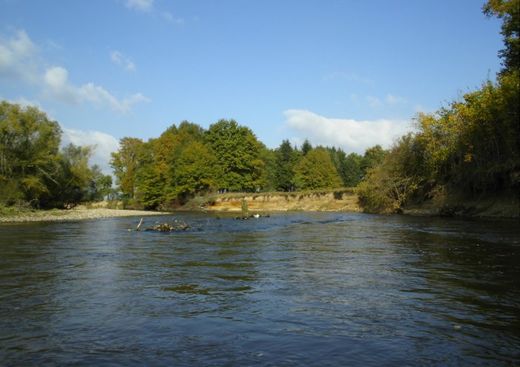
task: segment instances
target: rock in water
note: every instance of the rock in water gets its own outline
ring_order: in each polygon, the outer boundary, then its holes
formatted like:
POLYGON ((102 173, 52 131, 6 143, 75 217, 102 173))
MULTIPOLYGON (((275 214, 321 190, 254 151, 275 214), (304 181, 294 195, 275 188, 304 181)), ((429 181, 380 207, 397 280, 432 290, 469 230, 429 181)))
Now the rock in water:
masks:
POLYGON ((160 223, 155 225, 151 227, 146 228, 146 231, 169 232, 180 231, 184 231, 190 228, 190 227, 187 223, 180 221, 175 220, 173 223, 160 223))

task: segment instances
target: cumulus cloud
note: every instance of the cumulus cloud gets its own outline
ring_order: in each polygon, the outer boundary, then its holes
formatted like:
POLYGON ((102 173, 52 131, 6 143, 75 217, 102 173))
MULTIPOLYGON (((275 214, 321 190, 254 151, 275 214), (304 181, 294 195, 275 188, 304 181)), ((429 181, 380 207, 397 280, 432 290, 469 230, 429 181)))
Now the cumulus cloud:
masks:
MULTIPOLYGON (((10 38, 0 37, 0 78, 7 78, 24 83, 29 83, 33 87, 39 89, 45 97, 73 104, 87 102, 99 106, 106 106, 120 113, 126 113, 136 104, 150 100, 142 94, 137 93, 123 99, 118 99, 103 87, 90 82, 79 86, 72 84, 69 80, 69 72, 65 67, 55 66, 44 69, 45 62, 40 58, 37 47, 24 30, 19 30, 10 38)), ((127 58, 120 54, 113 57, 118 58, 127 70, 135 70, 135 65, 127 58)))
POLYGON ((128 71, 132 72, 136 70, 136 67, 133 61, 129 58, 120 52, 116 50, 113 50, 110 54, 110 58, 113 63, 124 68, 127 72, 128 71))
POLYGON ((76 145, 87 146, 92 146, 93 152, 90 162, 90 164, 97 164, 105 174, 111 174, 112 172, 110 165, 111 153, 117 151, 119 147, 119 144, 117 139, 111 135, 97 131, 87 131, 63 128, 62 145, 65 146, 71 143, 76 145))
POLYGON ((47 69, 44 75, 45 91, 46 96, 60 100, 66 103, 76 103, 89 102, 99 106, 107 106, 116 111, 122 113, 128 112, 135 104, 149 101, 149 99, 140 93, 135 94, 131 96, 121 100, 114 96, 104 88, 93 83, 87 83, 80 86, 76 86, 70 83, 68 79, 68 72, 65 68, 56 66, 47 69))
POLYGON ((37 72, 34 58, 37 52, 37 48, 24 30, 18 30, 12 37, 8 38, 2 37, 0 34, 0 76, 5 76, 9 77, 20 78, 27 82, 34 82, 37 77, 37 72))
POLYGON ((307 138, 314 144, 340 147, 349 152, 356 152, 361 153, 368 148, 377 144, 386 148, 390 147, 396 138, 412 130, 412 126, 411 121, 383 119, 362 121, 361 120, 330 118, 319 115, 310 111, 293 109, 284 112, 286 120, 286 127, 300 136, 298 138, 307 138))
POLYGON ((151 10, 152 10, 153 6, 154 0, 127 0, 126 2, 126 6, 127 8, 139 11, 147 12, 151 10))

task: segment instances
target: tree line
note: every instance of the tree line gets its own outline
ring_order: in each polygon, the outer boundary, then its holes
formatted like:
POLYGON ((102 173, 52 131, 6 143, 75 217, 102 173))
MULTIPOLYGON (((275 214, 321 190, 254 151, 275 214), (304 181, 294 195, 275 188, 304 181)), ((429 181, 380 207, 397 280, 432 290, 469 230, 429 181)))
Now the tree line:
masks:
POLYGON ((520 196, 520 0, 489 0, 483 8, 485 15, 501 17, 505 48, 499 52, 503 62, 503 69, 498 73, 496 82, 487 81, 477 90, 466 94, 461 98, 431 114, 419 114, 416 119, 417 131, 401 137, 388 152, 380 165, 371 169, 359 187, 360 202, 367 211, 378 212, 394 212, 411 203, 420 203, 435 197, 452 196, 466 199, 501 193, 520 196))
MULTIPOLYGON (((307 140, 300 146, 294 146, 286 139, 275 149, 268 149, 248 127, 242 126, 233 120, 220 120, 205 129, 195 123, 184 121, 167 129, 158 137, 146 141, 130 137, 121 138, 119 150, 112 154, 111 165, 116 179, 118 196, 134 206, 154 209, 183 203, 194 195, 212 192, 234 192, 285 191, 357 187, 361 205, 369 212, 396 212, 409 203, 427 201, 435 196, 456 193, 469 197, 505 192, 520 193, 520 0, 489 0, 484 6, 484 14, 502 19, 502 33, 505 47, 499 54, 504 64, 495 81, 487 81, 481 87, 433 113, 416 116, 416 131, 403 136, 387 151, 376 145, 363 154, 349 153, 334 147, 313 146, 307 140)), ((84 201, 99 200, 113 193, 111 176, 103 175, 99 167, 88 165, 92 148, 70 145, 60 148, 61 132, 59 124, 34 107, 24 107, 4 101, 0 103, 0 205, 25 205, 38 208, 65 207, 84 201)))
POLYGON ((314 148, 307 139, 300 147, 292 145, 288 140, 284 140, 277 149, 269 149, 260 141, 248 127, 239 125, 236 121, 223 119, 211 125, 207 130, 192 122, 184 121, 177 125, 172 125, 158 137, 145 141, 136 138, 126 137, 120 140, 120 149, 112 155, 111 163, 123 198, 132 206, 142 206, 149 209, 154 209, 184 203, 195 195, 211 192, 253 192, 328 189, 356 186, 363 178, 367 171, 381 161, 386 152, 379 146, 369 148, 363 156, 356 153, 347 154, 341 149, 318 146, 314 148))
POLYGON ((93 147, 83 147, 70 144, 64 147, 60 148, 62 132, 58 123, 49 119, 46 114, 34 107, 24 107, 4 101, 0 103, 0 206, 11 206, 41 208, 69 207, 83 201, 91 201, 100 200, 112 191, 112 176, 103 174, 98 166, 89 166, 89 160, 93 147))
POLYGON ((285 139, 276 150, 267 148, 248 127, 242 126, 233 120, 220 120, 206 129, 194 123, 185 121, 170 127, 158 137, 144 141, 138 138, 126 137, 121 139, 119 150, 112 154, 111 164, 118 188, 113 188, 112 177, 102 173, 98 165, 90 165, 89 161, 94 147, 70 145, 60 147, 62 132, 58 122, 50 120, 45 113, 33 106, 25 107, 4 101, 0 105, 0 206, 9 206, 43 208, 57 208, 70 207, 82 202, 102 200, 109 196, 124 200, 128 206, 156 209, 183 203, 195 195, 211 192, 244 192, 287 191, 354 187, 361 181, 369 169, 381 161, 385 152, 379 145, 371 148, 362 155, 355 153, 346 154, 342 149, 318 146, 314 148, 307 139, 299 148, 285 139))

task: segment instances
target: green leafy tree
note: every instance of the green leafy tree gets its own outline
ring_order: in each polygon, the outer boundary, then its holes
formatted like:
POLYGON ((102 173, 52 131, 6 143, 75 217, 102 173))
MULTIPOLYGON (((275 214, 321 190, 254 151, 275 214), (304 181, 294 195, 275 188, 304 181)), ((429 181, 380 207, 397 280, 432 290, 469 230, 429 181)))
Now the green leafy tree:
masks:
POLYGON ((331 159, 329 152, 323 148, 317 148, 308 152, 298 163, 295 168, 295 181, 298 189, 313 189, 336 188, 341 186, 341 180, 331 159))
POLYGON ((112 153, 111 165, 114 170, 114 173, 121 191, 127 198, 134 198, 136 191, 136 179, 139 168, 140 168, 139 155, 144 143, 141 139, 127 137, 120 139, 120 149, 116 152, 112 153))
POLYGON ((419 149, 414 135, 410 134, 402 137, 384 157, 382 163, 374 166, 368 170, 366 178, 358 187, 358 191, 360 202, 366 212, 391 213, 398 212, 416 193, 422 183, 424 184, 425 177, 421 175, 420 168, 420 162, 424 153, 419 149))
POLYGON ((379 145, 375 145, 375 146, 367 149, 364 154, 363 159, 361 163, 361 168, 363 172, 363 176, 370 169, 382 163, 385 156, 387 152, 379 145))
POLYGON ((0 201, 8 205, 20 201, 30 202, 34 206, 41 206, 44 200, 48 199, 51 194, 49 186, 53 181, 58 167, 61 130, 57 122, 49 120, 45 114, 34 107, 27 107, 23 108, 16 104, 5 102, 0 102, 0 188, 0 201))
POLYGON ((263 146, 260 152, 259 158, 264 164, 263 174, 262 181, 262 187, 263 191, 272 191, 276 190, 277 183, 276 178, 277 173, 276 160, 276 154, 275 150, 263 146))
POLYGON ((60 154, 60 171, 56 181, 55 194, 50 201, 54 207, 63 204, 68 205, 80 202, 87 199, 88 195, 88 190, 93 179, 93 172, 88 163, 91 155, 91 147, 87 146, 83 147, 70 144, 63 148, 60 154))
POLYGON ((112 192, 112 187, 113 181, 111 176, 103 174, 99 166, 93 165, 91 168, 91 178, 86 197, 88 201, 100 201, 109 196, 112 192))
POLYGON ((221 120, 210 127, 205 136, 206 142, 214 153, 217 159, 221 175, 218 181, 220 188, 226 189, 230 191, 255 191, 263 186, 265 175, 265 164, 261 158, 261 153, 263 146, 249 128, 239 125, 235 120, 221 120))
POLYGON ((351 153, 346 156, 341 168, 341 174, 343 182, 346 187, 354 187, 358 185, 361 181, 363 177, 363 173, 362 166, 363 157, 356 153, 351 153))
POLYGON ((217 180, 220 175, 218 163, 213 153, 206 146, 199 142, 193 142, 184 148, 177 159, 177 163, 174 169, 173 184, 173 196, 182 202, 189 197, 197 193, 207 192, 217 187, 217 180))
POLYGON ((136 199, 147 209, 156 209, 166 200, 167 188, 167 183, 171 180, 168 174, 170 167, 167 160, 169 153, 167 149, 168 146, 163 139, 164 135, 157 139, 151 139, 142 145, 138 152, 139 168, 136 173, 135 183, 136 189, 136 199))

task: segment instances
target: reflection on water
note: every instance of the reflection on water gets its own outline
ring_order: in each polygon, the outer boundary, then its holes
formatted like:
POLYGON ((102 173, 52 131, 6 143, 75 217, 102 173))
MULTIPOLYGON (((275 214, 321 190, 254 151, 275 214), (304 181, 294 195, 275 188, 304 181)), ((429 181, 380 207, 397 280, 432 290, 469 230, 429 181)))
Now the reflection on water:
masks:
POLYGON ((178 215, 193 226, 190 231, 179 233, 128 232, 136 223, 136 218, 126 218, 64 223, 0 225, 0 365, 78 364, 83 365, 123 364, 308 366, 369 365, 512 365, 520 363, 520 232, 518 222, 502 221, 498 222, 379 216, 330 213, 281 214, 248 222, 197 214, 178 215))

